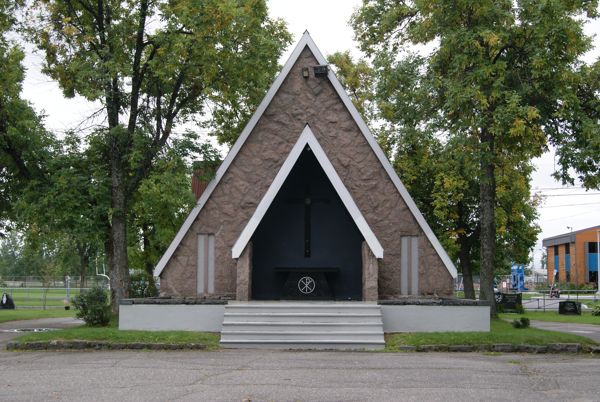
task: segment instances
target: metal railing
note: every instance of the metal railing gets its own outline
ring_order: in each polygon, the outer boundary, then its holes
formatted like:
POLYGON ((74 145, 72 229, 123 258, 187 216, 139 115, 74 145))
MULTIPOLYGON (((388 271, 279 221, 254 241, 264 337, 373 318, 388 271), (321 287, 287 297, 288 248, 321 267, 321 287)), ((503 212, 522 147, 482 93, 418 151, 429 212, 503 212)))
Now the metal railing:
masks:
POLYGON ((15 288, 8 287, 0 289, 0 294, 5 293, 11 297, 15 305, 16 309, 57 309, 64 308, 71 305, 71 300, 75 297, 80 294, 81 288, 51 287, 29 287, 25 288, 21 287, 15 288))
MULTIPOLYGON (((524 307, 529 310, 541 310, 545 312, 548 309, 554 310, 558 308, 559 302, 567 300, 584 301, 596 302, 600 300, 600 294, 598 294, 596 290, 560 290, 560 298, 550 298, 550 290, 538 290, 540 291, 535 291, 541 295, 540 297, 532 297, 529 301, 531 302, 524 307), (537 302, 536 307, 532 306, 532 301, 537 302)), ((525 305, 526 300, 523 301, 525 305)))
POLYGON ((68 287, 72 288, 89 288, 97 285, 102 287, 106 287, 107 281, 104 277, 91 275, 92 276, 85 277, 82 282, 80 277, 57 277, 48 279, 37 276, 22 276, 2 277, 1 286, 8 288, 43 288, 47 287, 52 288, 64 288, 68 287))

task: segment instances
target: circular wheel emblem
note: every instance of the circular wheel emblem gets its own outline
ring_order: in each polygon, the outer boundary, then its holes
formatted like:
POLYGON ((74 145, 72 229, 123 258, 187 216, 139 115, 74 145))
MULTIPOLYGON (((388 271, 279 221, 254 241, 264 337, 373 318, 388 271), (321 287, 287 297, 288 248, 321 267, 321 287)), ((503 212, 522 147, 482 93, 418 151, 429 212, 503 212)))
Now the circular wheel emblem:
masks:
POLYGON ((310 294, 314 291, 316 284, 313 278, 309 276, 305 276, 305 277, 300 278, 298 282, 298 288, 301 293, 306 294, 310 294))

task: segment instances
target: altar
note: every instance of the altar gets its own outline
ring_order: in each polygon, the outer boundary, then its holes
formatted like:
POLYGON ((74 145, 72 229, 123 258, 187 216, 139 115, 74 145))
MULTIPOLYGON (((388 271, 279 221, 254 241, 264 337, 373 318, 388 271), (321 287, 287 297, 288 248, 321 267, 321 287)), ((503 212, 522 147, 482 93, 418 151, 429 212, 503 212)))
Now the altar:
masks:
POLYGON ((332 290, 330 283, 334 281, 340 270, 338 267, 276 267, 274 271, 285 277, 284 283, 281 295, 281 300, 334 300, 335 296, 332 290))

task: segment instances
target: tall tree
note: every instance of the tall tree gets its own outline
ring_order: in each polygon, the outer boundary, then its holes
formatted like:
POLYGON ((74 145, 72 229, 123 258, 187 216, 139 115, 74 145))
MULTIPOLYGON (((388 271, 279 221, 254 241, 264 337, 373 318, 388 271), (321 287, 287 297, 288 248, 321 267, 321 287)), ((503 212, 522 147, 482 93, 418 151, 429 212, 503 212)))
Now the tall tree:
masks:
POLYGON ((23 189, 20 198, 16 204, 19 212, 17 223, 26 236, 33 230, 48 239, 56 240, 53 244, 62 249, 67 249, 76 254, 78 258, 78 268, 68 273, 80 276, 80 285, 84 285, 92 259, 97 255, 104 252, 103 247, 108 237, 108 213, 110 202, 110 188, 106 176, 100 173, 106 166, 98 152, 96 144, 86 145, 82 139, 73 133, 67 133, 63 139, 55 142, 54 150, 44 161, 45 174, 41 177, 31 179, 23 189))
MULTIPOLYGON (((367 95, 352 98, 359 108, 362 99, 368 99, 370 106, 368 120, 377 122, 377 138, 398 174, 439 239, 462 273, 466 298, 475 298, 473 274, 479 272, 479 235, 477 162, 473 157, 477 143, 472 138, 458 135, 449 136, 440 129, 439 115, 431 99, 435 93, 434 86, 420 66, 426 64, 420 56, 410 55, 398 61, 388 58, 379 58, 374 68, 362 59, 360 70, 372 79, 360 81, 360 89, 367 95)), ((507 272, 512 262, 527 262, 529 251, 535 242, 539 229, 534 222, 537 217, 535 200, 530 199, 530 184, 531 166, 527 161, 505 158, 497 174, 500 189, 496 207, 498 211, 496 241, 497 245, 496 264, 507 272)), ((338 58, 329 57, 329 61, 334 64, 341 81, 351 91, 348 82, 358 82, 346 79, 346 75, 356 70, 353 60, 343 59, 344 69, 337 66, 338 58)))
POLYGON ((548 137, 560 147, 575 141, 570 150, 584 149, 583 155, 571 152, 575 160, 581 160, 593 166, 584 169, 579 163, 564 163, 572 166, 584 177, 594 177, 600 170, 597 158, 590 157, 589 146, 595 142, 589 137, 598 130, 598 119, 591 116, 597 97, 589 88, 589 79, 582 72, 581 56, 590 48, 590 39, 583 34, 585 19, 597 17, 598 1, 533 1, 529 0, 477 1, 417 0, 413 1, 385 0, 366 0, 353 17, 353 25, 362 49, 377 59, 399 59, 408 45, 426 45, 434 48, 425 60, 424 68, 434 89, 434 96, 425 103, 433 103, 439 114, 440 129, 450 134, 472 138, 476 145, 474 155, 478 164, 481 280, 480 297, 489 300, 492 306, 491 313, 495 315, 493 292, 494 263, 496 251, 496 208, 498 184, 496 170, 505 156, 527 160, 542 153, 548 137))
POLYGON ((19 200, 19 194, 32 178, 43 176, 44 172, 44 165, 43 161, 52 147, 53 140, 50 134, 45 131, 41 119, 35 112, 28 102, 20 98, 24 73, 24 69, 22 63, 24 55, 19 46, 9 38, 10 33, 14 34, 15 17, 22 2, 11 0, 0 0, 0 237, 4 236, 8 228, 15 219, 15 202, 19 200))
POLYGON ((38 0, 33 3, 29 28, 30 35, 46 56, 44 72, 57 81, 66 96, 80 95, 91 101, 101 101, 106 116, 105 137, 111 194, 109 221, 108 258, 111 275, 113 310, 118 309, 118 300, 127 296, 129 285, 127 246, 127 223, 131 208, 131 198, 149 172, 158 154, 167 144, 176 126, 203 115, 210 106, 212 114, 207 122, 225 143, 235 140, 234 131, 247 120, 250 109, 258 103, 276 71, 278 57, 290 38, 283 23, 269 18, 264 0, 153 1, 145 0, 38 0))

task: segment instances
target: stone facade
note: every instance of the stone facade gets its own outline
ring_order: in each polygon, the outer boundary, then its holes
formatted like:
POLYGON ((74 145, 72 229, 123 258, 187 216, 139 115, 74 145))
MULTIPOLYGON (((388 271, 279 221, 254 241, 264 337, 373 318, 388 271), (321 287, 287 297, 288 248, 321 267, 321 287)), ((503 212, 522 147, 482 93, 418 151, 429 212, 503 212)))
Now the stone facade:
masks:
POLYGON ((422 295, 448 296, 452 293, 453 279, 407 206, 354 120, 328 79, 314 76, 311 68, 309 78, 302 78, 302 68, 319 64, 307 46, 299 57, 276 94, 208 200, 161 274, 161 294, 177 296, 196 296, 196 238, 198 233, 213 233, 215 237, 215 293, 233 295, 239 291, 236 262, 231 255, 232 247, 258 205, 306 124, 308 124, 368 223, 383 247, 385 257, 377 261, 378 271, 378 299, 392 299, 400 296, 400 244, 402 236, 419 236, 419 290, 422 295))
POLYGON ((363 297, 363 301, 378 301, 378 261, 365 241, 362 244, 362 262, 363 268, 362 279, 363 297))
POLYGON ((251 300, 252 278, 252 242, 249 242, 245 248, 237 262, 237 267, 236 265, 237 274, 236 299, 240 301, 247 301, 251 300))

